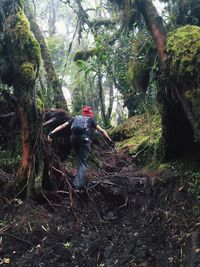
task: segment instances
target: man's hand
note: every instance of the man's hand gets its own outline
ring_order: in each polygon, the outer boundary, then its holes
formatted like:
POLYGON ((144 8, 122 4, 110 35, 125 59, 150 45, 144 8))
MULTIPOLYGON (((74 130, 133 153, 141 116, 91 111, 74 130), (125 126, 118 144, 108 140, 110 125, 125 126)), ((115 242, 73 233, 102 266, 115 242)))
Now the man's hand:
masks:
POLYGON ((111 140, 109 140, 109 143, 112 148, 115 148, 115 142, 111 140))
POLYGON ((50 132, 47 136, 47 139, 50 144, 52 141, 52 137, 50 136, 52 136, 50 132))

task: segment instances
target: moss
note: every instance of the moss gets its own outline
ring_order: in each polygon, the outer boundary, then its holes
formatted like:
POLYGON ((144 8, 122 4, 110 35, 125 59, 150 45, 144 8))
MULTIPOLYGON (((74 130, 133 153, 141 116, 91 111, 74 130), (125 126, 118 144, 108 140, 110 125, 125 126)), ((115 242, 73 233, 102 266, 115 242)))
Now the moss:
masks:
MULTIPOLYGON (((178 94, 177 100, 177 104, 180 100, 184 103, 183 108, 185 114, 191 125, 194 134, 189 136, 187 142, 190 138, 192 143, 193 136, 195 136, 195 141, 200 142, 199 126, 200 114, 200 71, 199 73, 200 65, 200 27, 196 26, 188 25, 177 29, 169 34, 167 38, 166 49, 167 55, 165 63, 166 63, 166 79, 167 89, 169 93, 176 97, 178 94)), ((181 145, 186 147, 185 142, 181 145)))
POLYGON ((135 154, 139 151, 145 147, 147 147, 146 155, 146 159, 149 158, 155 157, 157 150, 160 145, 161 131, 161 119, 159 114, 150 115, 146 113, 142 115, 137 115, 127 120, 124 124, 120 125, 113 129, 109 132, 113 139, 120 142, 117 143, 117 147, 121 149, 125 150, 131 155, 135 154))
POLYGON ((200 101, 200 88, 194 88, 196 89, 192 88, 194 89, 188 90, 185 92, 185 97, 189 102, 190 100, 193 104, 197 104, 198 105, 200 101))
POLYGON ((128 80, 131 84, 134 87, 140 90, 145 92, 149 83, 149 69, 146 63, 145 62, 131 61, 130 63, 129 61, 128 72, 128 80))
POLYGON ((173 79, 177 83, 185 85, 183 89, 189 89, 186 87, 192 88, 196 88, 199 82, 200 75, 199 71, 200 65, 200 27, 188 25, 177 29, 168 34, 166 46, 167 57, 166 60, 166 72, 169 79, 173 79))
POLYGON ((45 107, 44 103, 39 96, 36 96, 36 104, 37 108, 43 110, 45 107))
POLYGON ((40 65, 41 59, 40 48, 35 38, 30 30, 30 26, 28 21, 22 9, 18 7, 18 11, 13 14, 11 13, 6 19, 9 26, 8 30, 3 34, 3 38, 7 39, 6 43, 10 42, 9 53, 6 47, 2 46, 2 51, 0 51, 2 57, 5 61, 7 67, 2 69, 1 70, 5 76, 7 75, 5 82, 11 84, 9 85, 14 85, 15 89, 23 84, 27 87, 25 82, 29 82, 29 78, 31 80, 35 79, 38 73, 40 65), (10 72, 13 75, 9 75, 10 72))
POLYGON ((74 57, 74 61, 78 63, 79 60, 86 61, 91 57, 95 55, 97 53, 97 49, 96 48, 92 48, 92 49, 81 51, 77 51, 74 57))
MULTIPOLYGON (((17 12, 17 21, 15 29, 15 41, 18 41, 18 45, 21 50, 21 52, 19 56, 23 58, 20 59, 26 62, 28 58, 29 63, 30 61, 39 67, 40 66, 41 58, 40 48, 38 43, 30 30, 30 26, 28 20, 25 15, 23 11, 24 10, 21 10, 17 12)), ((20 50, 16 51, 19 52, 19 51, 20 50)))
POLYGON ((26 0, 18 0, 18 2, 21 8, 23 8, 26 0))
POLYGON ((22 78, 27 81, 33 81, 35 79, 35 75, 34 66, 32 63, 28 62, 24 62, 21 67, 20 70, 22 78))

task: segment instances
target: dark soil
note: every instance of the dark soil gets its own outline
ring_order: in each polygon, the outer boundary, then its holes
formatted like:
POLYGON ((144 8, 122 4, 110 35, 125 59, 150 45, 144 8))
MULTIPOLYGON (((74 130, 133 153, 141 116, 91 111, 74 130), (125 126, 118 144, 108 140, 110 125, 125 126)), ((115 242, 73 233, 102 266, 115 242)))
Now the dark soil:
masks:
POLYGON ((198 217, 195 213, 194 204, 189 198, 179 176, 172 171, 147 176, 143 176, 141 171, 137 169, 131 158, 124 154, 117 154, 113 151, 104 151, 102 156, 103 162, 99 171, 93 171, 89 168, 87 175, 89 181, 87 190, 81 193, 77 193, 59 190, 52 192, 43 192, 43 196, 37 201, 21 201, 17 196, 10 200, 4 192, 5 186, 13 180, 12 176, 0 171, 1 194, 0 199, 1 210, 0 215, 0 265, 5 266, 34 267, 32 266, 65 267, 85 266, 90 267, 96 266, 117 267, 126 266, 161 267, 200 266, 199 251, 199 245, 200 239, 198 217))

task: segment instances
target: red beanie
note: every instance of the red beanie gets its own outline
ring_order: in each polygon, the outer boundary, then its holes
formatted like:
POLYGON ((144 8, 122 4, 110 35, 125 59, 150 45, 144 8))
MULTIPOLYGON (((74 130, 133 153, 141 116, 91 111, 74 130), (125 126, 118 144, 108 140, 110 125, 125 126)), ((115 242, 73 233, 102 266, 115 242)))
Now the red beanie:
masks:
POLYGON ((89 106, 84 106, 82 109, 82 116, 90 117, 93 118, 94 116, 94 114, 89 106))

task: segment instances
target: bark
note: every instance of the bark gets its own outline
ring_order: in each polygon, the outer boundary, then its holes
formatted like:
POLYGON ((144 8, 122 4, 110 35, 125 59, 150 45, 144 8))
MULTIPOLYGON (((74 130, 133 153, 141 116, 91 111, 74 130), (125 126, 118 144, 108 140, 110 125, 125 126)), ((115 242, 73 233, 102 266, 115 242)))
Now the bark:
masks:
POLYGON ((100 71, 100 67, 99 69, 98 72, 97 76, 98 74, 98 79, 99 93, 100 105, 102 118, 105 125, 105 126, 109 126, 110 123, 108 118, 106 114, 105 100, 103 88, 102 79, 102 75, 100 71))
MULTIPOLYGON (((33 114, 35 114, 33 105, 32 109, 29 104, 23 107, 20 105, 17 110, 21 126, 22 154, 22 159, 20 167, 19 166, 17 177, 18 175, 17 187, 23 191, 27 197, 31 197, 36 191, 40 191, 42 187, 42 176, 37 180, 41 181, 35 187, 35 182, 37 175, 42 175, 37 172, 37 169, 36 165, 41 163, 38 163, 39 154, 36 148, 40 141, 40 131, 36 132, 35 121, 33 118, 33 114), (38 144, 36 143, 38 139, 38 144), (30 113, 31 108, 32 110, 30 113)), ((39 127, 41 130, 41 123, 39 127)), ((41 161, 42 162, 42 158, 41 161)))
POLYGON ((171 96, 169 92, 165 92, 163 90, 158 94, 162 94, 158 98, 160 97, 159 103, 161 104, 162 128, 163 155, 163 159, 168 161, 179 157, 186 152, 190 151, 190 149, 194 146, 193 131, 191 126, 185 114, 185 110, 182 105, 182 103, 177 101, 176 99, 171 96))
POLYGON ((166 33, 165 29, 163 25, 162 20, 157 11, 151 0, 141 0, 140 10, 144 18, 145 22, 151 33, 155 41, 156 45, 161 61, 163 61, 165 57, 165 53, 164 48, 165 50, 166 33))
POLYGON ((35 21, 33 15, 29 6, 27 2, 25 10, 26 14, 29 19, 32 32, 34 33, 35 37, 40 45, 42 58, 44 63, 44 67, 46 72, 48 84, 48 88, 52 88, 53 90, 53 105, 57 108, 62 108, 66 110, 66 111, 70 111, 68 109, 67 103, 62 90, 62 85, 56 72, 50 55, 47 47, 45 39, 38 25, 35 21))
POLYGON ((106 115, 107 119, 110 120, 111 115, 113 107, 114 99, 114 90, 113 85, 114 84, 110 83, 109 92, 109 104, 108 109, 106 115))
POLYGON ((110 84, 109 93, 109 100, 107 112, 106 110, 105 99, 103 86, 102 81, 102 75, 99 69, 98 75, 98 79, 99 93, 99 97, 100 103, 101 113, 105 126, 110 126, 110 119, 112 111, 114 100, 113 84, 110 84))
MULTIPOLYGON (((30 31, 29 25, 24 13, 20 6, 18 1, 11 0, 8 6, 7 0, 2 0, 0 3, 0 19, 3 26, 0 30, 0 34, 3 40, 0 50, 0 56, 6 65, 7 69, 1 69, 0 74, 1 81, 7 84, 12 85, 14 89, 14 95, 16 99, 16 106, 15 106, 21 126, 22 160, 18 171, 17 188, 21 190, 28 197, 32 196, 33 192, 35 189, 35 180, 38 174, 36 166, 39 155, 36 151, 36 147, 41 143, 41 124, 36 112, 34 99, 35 95, 35 80, 38 73, 40 62, 40 53, 39 46, 30 31)), ((38 185, 41 190, 41 179, 39 179, 38 185)))

